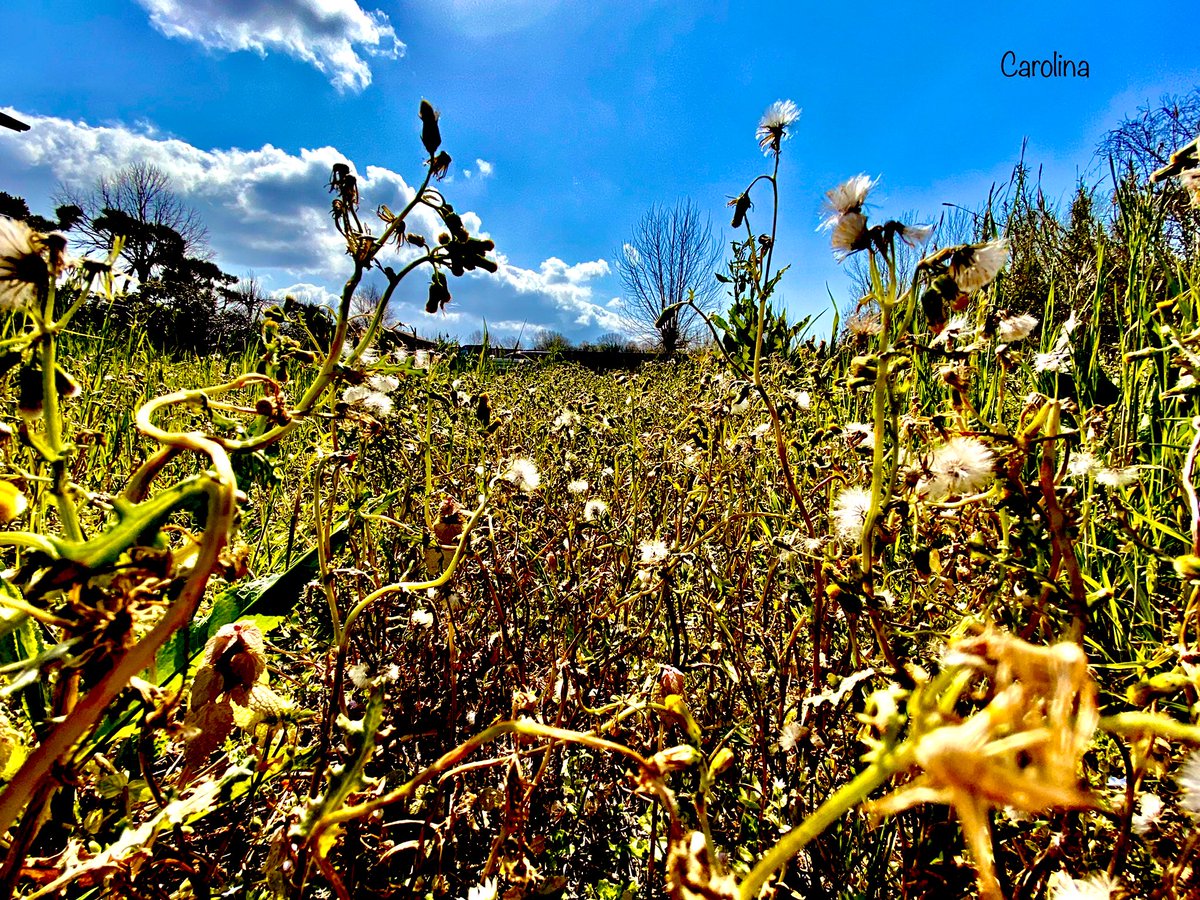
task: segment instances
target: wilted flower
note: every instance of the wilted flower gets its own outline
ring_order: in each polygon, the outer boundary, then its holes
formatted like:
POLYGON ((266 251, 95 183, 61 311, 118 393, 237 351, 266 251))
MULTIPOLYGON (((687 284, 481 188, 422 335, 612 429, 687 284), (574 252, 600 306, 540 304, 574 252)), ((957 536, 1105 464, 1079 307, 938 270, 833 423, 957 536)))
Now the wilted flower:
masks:
POLYGON ((998 324, 996 334, 997 340, 1004 343, 1013 343, 1024 339, 1029 336, 1039 323, 1038 319, 1028 313, 1002 319, 998 324))
POLYGON ((951 255, 949 275, 963 293, 970 293, 990 283, 1007 263, 1009 255, 1009 245, 1007 239, 999 239, 978 245, 970 245, 959 248, 951 255))
POLYGON ((837 537, 847 543, 854 544, 861 541, 863 529, 871 506, 871 493, 862 487, 851 487, 842 491, 835 500, 831 515, 834 522, 834 529, 837 537))
POLYGON ((782 141, 790 137, 789 128, 800 116, 800 110, 792 100, 780 100, 771 104, 764 113, 759 123, 756 135, 764 153, 779 153, 782 141))
POLYGON ((584 505, 584 521, 591 522, 597 521, 608 513, 608 506, 606 502, 600 499, 591 499, 584 505))
POLYGON ((503 477, 507 481, 512 484, 520 491, 528 493, 537 489, 540 484, 540 476, 533 462, 525 458, 517 458, 511 462, 503 477))
POLYGON ((976 438, 964 436, 956 436, 935 449, 928 464, 928 475, 922 486, 922 493, 935 502, 952 495, 966 495, 976 493, 990 481, 994 472, 994 455, 988 447, 976 438))

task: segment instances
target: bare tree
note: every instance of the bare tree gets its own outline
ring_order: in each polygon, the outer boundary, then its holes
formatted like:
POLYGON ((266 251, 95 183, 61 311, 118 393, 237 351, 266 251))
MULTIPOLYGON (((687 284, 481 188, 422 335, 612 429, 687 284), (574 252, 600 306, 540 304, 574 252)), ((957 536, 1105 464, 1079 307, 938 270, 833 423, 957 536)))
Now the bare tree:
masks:
POLYGON ((61 185, 54 198, 56 203, 75 206, 83 211, 75 232, 90 249, 106 251, 116 234, 125 238, 122 255, 140 281, 145 282, 162 266, 185 257, 204 258, 207 254, 207 231, 195 210, 184 203, 172 187, 169 174, 152 164, 137 161, 99 179, 87 192, 61 185))
POLYGON ((711 223, 690 200, 683 200, 670 207, 655 205, 639 220, 632 236, 617 255, 617 269, 626 294, 627 317, 646 336, 655 335, 661 349, 670 355, 695 339, 699 332, 700 320, 695 310, 685 307, 666 312, 692 295, 700 309, 716 309, 720 292, 714 273, 721 256, 721 243, 713 233, 711 223))
MULTIPOLYGON (((1140 107, 1134 116, 1126 118, 1115 128, 1106 133, 1099 146, 1099 153, 1111 160, 1116 178, 1130 183, 1145 184, 1153 172, 1167 164, 1173 152, 1195 139, 1200 131, 1200 85, 1183 95, 1164 95, 1157 104, 1140 107)), ((1163 228, 1167 238, 1178 252, 1187 252, 1200 236, 1200 214, 1192 204, 1187 190, 1182 187, 1177 179, 1170 178, 1160 182, 1153 188, 1160 196, 1167 218, 1163 228)))

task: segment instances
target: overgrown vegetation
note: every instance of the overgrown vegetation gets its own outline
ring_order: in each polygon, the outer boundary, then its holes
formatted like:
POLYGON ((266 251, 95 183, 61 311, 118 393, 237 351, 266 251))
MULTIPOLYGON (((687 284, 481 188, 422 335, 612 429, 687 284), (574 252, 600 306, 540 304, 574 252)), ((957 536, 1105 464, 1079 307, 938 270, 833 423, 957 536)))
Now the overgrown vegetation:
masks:
POLYGON ((337 314, 319 328, 297 305, 263 311, 258 346, 228 357, 163 356, 110 314, 79 335, 75 319, 106 290, 115 258, 72 264, 63 241, 0 218, 0 298, 11 311, 3 341, 5 443, 0 738, 0 894, 21 896, 488 897, 774 897, 1079 896, 1185 896, 1200 893, 1200 726, 1200 510, 1194 480, 1200 437, 1200 275, 1194 233, 1169 238, 1163 189, 1119 177, 1107 222, 1075 207, 1068 235, 1089 273, 1051 262, 1040 244, 1051 223, 1018 205, 983 218, 983 232, 940 247, 926 226, 867 217, 870 178, 856 176, 828 193, 832 249, 863 262, 869 295, 854 329, 808 343, 773 309, 775 188, 797 110, 783 102, 769 109, 758 132, 772 169, 734 200, 740 238, 727 276, 736 313, 708 323, 719 340, 706 352, 611 375, 562 364, 494 371, 486 360, 374 351, 389 298, 402 279, 429 265, 431 309, 450 301, 449 276, 495 265, 433 184, 449 165, 433 107, 420 108, 429 171, 409 207, 367 225, 349 166, 333 170, 334 212, 352 268, 337 314), (367 268, 387 278, 369 323, 351 339, 350 306, 367 268), (406 232, 405 217, 420 202, 438 213, 445 237, 406 232))

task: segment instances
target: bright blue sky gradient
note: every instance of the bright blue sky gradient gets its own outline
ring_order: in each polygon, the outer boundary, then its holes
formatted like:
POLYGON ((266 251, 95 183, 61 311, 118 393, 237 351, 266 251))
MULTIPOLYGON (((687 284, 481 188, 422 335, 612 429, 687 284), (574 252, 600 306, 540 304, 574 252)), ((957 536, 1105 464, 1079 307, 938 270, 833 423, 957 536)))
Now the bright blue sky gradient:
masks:
MULTIPOLYGON (((456 161, 445 195, 460 210, 473 211, 506 260, 499 277, 472 276, 454 283, 450 317, 425 317, 423 283, 406 287, 397 312, 424 333, 471 333, 484 317, 499 331, 548 326, 579 340, 612 329, 620 314, 620 287, 610 263, 648 205, 690 196, 730 238, 725 202, 768 165, 753 137, 758 118, 773 100, 791 98, 805 111, 784 151, 778 260, 792 263, 780 295, 795 314, 818 312, 849 299, 850 285, 817 229, 824 191, 859 171, 883 177, 872 199, 879 215, 919 210, 932 221, 945 203, 978 206, 993 182, 1005 182, 1024 141, 1050 195, 1067 196, 1078 177, 1100 179, 1091 154, 1102 133, 1140 105, 1200 84, 1200 54, 1180 33, 1193 31, 1194 3, 1159 3, 1150 18, 1124 3, 814 5, 786 4, 420 0, 355 4, 352 0, 182 0, 25 0, 0 6, 6 49, 0 105, 35 125, 27 134, 0 133, 0 189, 25 196, 36 212, 50 213, 49 195, 59 181, 82 184, 150 150, 208 222, 218 262, 238 276, 251 270, 273 291, 304 284, 310 297, 336 288, 350 268, 331 241, 322 182, 332 159, 345 156, 363 175, 371 165, 390 171, 365 180, 364 207, 388 201, 422 175, 417 102, 427 96, 441 111, 445 145, 456 161), (1089 79, 1009 79, 1000 74, 1000 57, 1010 48, 1022 59, 1059 55, 1089 62, 1089 79), (264 21, 295 22, 291 49, 269 44, 264 54, 206 47, 237 44, 238 18, 262 16, 248 33, 262 35, 264 21), (153 8, 161 20, 192 31, 192 37, 168 37, 150 21, 153 8)), ((758 226, 765 228, 766 195, 757 199, 758 226)))

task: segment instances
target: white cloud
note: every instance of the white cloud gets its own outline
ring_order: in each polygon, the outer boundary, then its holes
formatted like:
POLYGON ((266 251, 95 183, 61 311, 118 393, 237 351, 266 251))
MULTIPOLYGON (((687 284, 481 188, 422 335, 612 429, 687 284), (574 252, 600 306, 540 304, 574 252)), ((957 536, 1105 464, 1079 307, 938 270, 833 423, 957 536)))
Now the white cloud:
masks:
POLYGON ((535 293, 549 297, 558 310, 570 316, 572 324, 582 327, 596 326, 604 330, 629 331, 630 325, 624 318, 604 305, 594 302, 592 280, 610 274, 610 265, 602 259, 570 265, 555 256, 543 261, 537 271, 512 265, 502 254, 496 254, 500 264, 497 277, 521 294, 535 293))
POLYGON ((208 49, 233 51, 252 50, 264 57, 269 51, 279 51, 310 64, 329 77, 338 91, 362 91, 372 80, 371 70, 362 54, 395 59, 406 51, 384 12, 363 10, 355 0, 136 0, 149 14, 152 25, 167 37, 193 41, 208 49))
POLYGON ((283 301, 289 295, 302 302, 312 304, 318 304, 337 308, 340 297, 321 285, 301 282, 270 291, 270 296, 283 301))
POLYGON ((479 176, 482 179, 489 177, 494 173, 494 165, 486 160, 477 157, 476 161, 476 165, 479 176))
MULTIPOLYGON (((333 164, 347 159, 337 148, 328 146, 291 152, 269 145, 256 149, 202 149, 144 126, 99 125, 5 110, 32 125, 28 133, 0 133, 0 172, 6 173, 5 190, 23 194, 35 209, 45 208, 55 182, 86 190, 97 178, 138 160, 153 164, 164 170, 182 201, 195 208, 208 230, 215 263, 236 275, 251 271, 275 294, 325 301, 339 294, 352 266, 330 216, 329 174, 333 164)), ((525 321, 582 338, 590 331, 630 330, 609 292, 598 293, 611 268, 603 258, 572 264, 554 256, 529 269, 513 262, 513 256, 495 254, 500 270, 494 275, 476 271, 449 283, 454 300, 445 313, 424 314, 428 275, 423 270, 404 282, 393 299, 393 312, 425 335, 445 331, 466 334, 487 320, 525 321)), ((415 189, 397 172, 371 165, 357 171, 362 204, 359 216, 381 231, 371 211, 383 203, 398 211, 412 198, 415 189)), ((443 229, 434 212, 419 206, 409 218, 409 229, 433 238, 443 229)), ((465 227, 475 236, 490 236, 477 213, 460 209, 465 227)))

